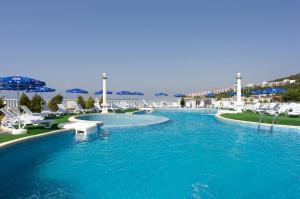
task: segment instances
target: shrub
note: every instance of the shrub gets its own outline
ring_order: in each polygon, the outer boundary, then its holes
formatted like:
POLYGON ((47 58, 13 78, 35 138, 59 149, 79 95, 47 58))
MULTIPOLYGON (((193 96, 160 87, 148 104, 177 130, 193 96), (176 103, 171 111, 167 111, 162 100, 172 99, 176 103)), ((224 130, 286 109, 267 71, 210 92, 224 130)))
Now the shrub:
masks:
POLYGON ((185 100, 183 96, 180 101, 180 106, 183 107, 185 106, 185 100))
POLYGON ((103 96, 101 96, 98 101, 99 105, 102 107, 103 100, 103 96))
MULTIPOLYGON (((3 97, 0 97, 0 108, 3 108, 5 106, 4 103, 3 97)), ((0 111, 0 119, 3 113, 0 111)))
POLYGON ((37 113, 41 112, 41 107, 42 99, 40 95, 35 94, 32 98, 31 103, 31 104, 30 108, 32 112, 39 112, 37 113))
POLYGON ((90 96, 86 101, 86 108, 89 109, 94 107, 95 100, 94 100, 92 96, 90 96))
POLYGON ((20 106, 25 106, 29 108, 30 108, 31 102, 28 96, 24 93, 23 92, 20 98, 20 101, 19 102, 20 106))
POLYGON ((296 102, 300 101, 300 92, 296 90, 291 90, 287 92, 282 95, 282 100, 285 102, 296 102))
POLYGON ((80 94, 77 98, 77 103, 81 105, 84 110, 86 106, 84 99, 80 94))
POLYGON ((62 103, 63 99, 63 96, 61 95, 57 95, 55 96, 49 101, 48 106, 52 111, 57 111, 58 109, 57 104, 58 104, 62 103))
POLYGON ((4 101, 3 98, 5 97, 0 97, 0 108, 2 108, 6 105, 4 105, 4 101))

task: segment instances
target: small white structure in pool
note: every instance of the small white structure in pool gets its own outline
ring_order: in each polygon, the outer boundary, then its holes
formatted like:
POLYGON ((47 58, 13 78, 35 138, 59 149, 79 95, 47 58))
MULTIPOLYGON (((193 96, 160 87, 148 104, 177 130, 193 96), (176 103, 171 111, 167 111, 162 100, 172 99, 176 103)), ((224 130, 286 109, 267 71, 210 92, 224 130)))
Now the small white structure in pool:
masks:
POLYGON ((106 114, 104 115, 100 114, 90 114, 88 115, 77 116, 73 119, 78 122, 82 121, 92 121, 97 122, 102 121, 104 127, 124 127, 141 126, 152 125, 162 123, 169 121, 169 119, 165 117, 153 115, 141 115, 121 114, 106 114))

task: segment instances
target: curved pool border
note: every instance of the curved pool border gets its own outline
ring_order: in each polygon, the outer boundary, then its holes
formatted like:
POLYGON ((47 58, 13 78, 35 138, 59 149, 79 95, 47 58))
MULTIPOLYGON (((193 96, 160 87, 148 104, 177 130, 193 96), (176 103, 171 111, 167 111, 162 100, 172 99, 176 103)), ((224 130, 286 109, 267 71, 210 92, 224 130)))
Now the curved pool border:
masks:
MULTIPOLYGON (((152 115, 151 116, 163 118, 164 120, 148 124, 144 124, 126 125, 105 125, 105 122, 103 122, 103 127, 106 128, 123 128, 138 127, 149 126, 161 124, 165 123, 170 121, 170 119, 166 117, 162 116, 152 115)), ((69 121, 74 122, 96 122, 94 121, 85 120, 81 119, 78 119, 78 117, 86 116, 91 115, 100 115, 100 113, 96 113, 91 114, 87 114, 74 116, 69 118, 69 121)), ((131 114, 127 114, 128 116, 133 115, 131 114)), ((112 115, 115 115, 113 112, 112 115)))
MULTIPOLYGON (((215 115, 216 118, 224 122, 227 122, 236 124, 242 126, 254 128, 258 128, 258 122, 245 121, 241 120, 237 120, 223 117, 222 114, 229 113, 238 113, 234 111, 218 111, 215 115)), ((273 126, 273 130, 286 131, 293 131, 297 133, 300 133, 300 126, 282 125, 278 124, 274 124, 273 126)), ((261 129, 267 130, 271 130, 272 125, 270 124, 265 123, 261 123, 260 126, 261 129)))
POLYGON ((23 142, 31 140, 36 139, 43 137, 50 136, 55 134, 62 133, 70 132, 74 133, 75 129, 63 129, 61 130, 56 130, 43 133, 30 136, 23 137, 13 140, 8 141, 6 142, 0 143, 0 150, 7 147, 23 142))

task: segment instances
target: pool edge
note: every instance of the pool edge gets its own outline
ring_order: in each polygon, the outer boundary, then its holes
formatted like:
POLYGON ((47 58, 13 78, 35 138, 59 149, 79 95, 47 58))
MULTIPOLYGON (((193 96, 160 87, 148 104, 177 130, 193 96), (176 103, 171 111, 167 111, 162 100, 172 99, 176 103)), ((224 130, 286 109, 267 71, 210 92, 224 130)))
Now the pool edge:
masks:
POLYGON ((57 130, 48 132, 35 135, 29 136, 24 137, 9 141, 1 143, 0 144, 0 149, 2 149, 10 146, 13 145, 30 140, 35 139, 42 137, 50 136, 58 133, 69 132, 71 131, 72 132, 75 130, 73 129, 63 129, 61 130, 57 130))
MULTIPOLYGON (((223 121, 238 124, 243 126, 254 127, 258 128, 258 122, 245 121, 241 120, 237 120, 229 118, 226 118, 222 116, 221 115, 225 113, 231 113, 233 112, 219 111, 214 115, 217 119, 219 119, 223 121)), ((300 133, 300 126, 283 125, 279 124, 274 124, 273 127, 274 130, 280 130, 284 131, 288 130, 292 130, 296 132, 300 133)), ((272 124, 261 123, 260 126, 260 127, 267 128, 271 128, 272 126, 272 124)))

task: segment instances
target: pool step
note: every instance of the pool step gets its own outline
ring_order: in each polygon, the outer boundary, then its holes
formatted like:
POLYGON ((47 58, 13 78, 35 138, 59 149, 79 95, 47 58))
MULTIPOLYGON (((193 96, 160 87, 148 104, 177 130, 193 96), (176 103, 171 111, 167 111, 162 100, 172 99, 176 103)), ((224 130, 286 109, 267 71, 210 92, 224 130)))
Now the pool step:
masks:
POLYGON ((85 122, 70 121, 72 122, 63 123, 59 124, 58 127, 64 129, 74 129, 76 133, 82 133, 86 134, 91 131, 96 129, 101 126, 103 126, 103 122, 101 121, 97 121, 93 122, 89 121, 85 122))

